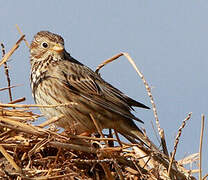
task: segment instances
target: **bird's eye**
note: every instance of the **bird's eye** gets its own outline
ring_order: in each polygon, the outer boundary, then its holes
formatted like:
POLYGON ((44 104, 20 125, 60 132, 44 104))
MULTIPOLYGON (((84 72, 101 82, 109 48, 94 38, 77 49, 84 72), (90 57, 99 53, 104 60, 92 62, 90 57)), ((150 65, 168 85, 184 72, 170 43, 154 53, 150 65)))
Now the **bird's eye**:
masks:
POLYGON ((48 46, 49 45, 45 42, 43 42, 42 45, 42 47, 47 48, 48 46))

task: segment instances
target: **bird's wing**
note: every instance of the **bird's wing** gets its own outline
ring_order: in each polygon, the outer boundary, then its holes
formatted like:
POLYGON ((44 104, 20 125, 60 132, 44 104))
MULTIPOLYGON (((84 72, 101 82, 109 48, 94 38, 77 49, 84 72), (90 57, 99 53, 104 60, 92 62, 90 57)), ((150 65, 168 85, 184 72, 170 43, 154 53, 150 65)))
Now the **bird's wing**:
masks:
MULTIPOLYGON (((62 76, 60 76, 65 78, 62 80, 69 90, 74 93, 79 95, 92 102, 103 107, 104 108, 119 114, 128 118, 134 119, 139 121, 142 122, 142 121, 134 116, 130 111, 132 108, 131 106, 133 105, 132 101, 138 103, 138 104, 135 105, 140 105, 138 102, 133 100, 122 93, 122 92, 115 88, 111 85, 103 80, 100 76, 93 71, 87 67, 83 65, 66 61, 66 63, 64 67, 58 69, 62 69, 62 76), (130 103, 127 102, 129 101, 130 103)), ((145 105, 141 104, 145 107, 147 107, 145 105)))

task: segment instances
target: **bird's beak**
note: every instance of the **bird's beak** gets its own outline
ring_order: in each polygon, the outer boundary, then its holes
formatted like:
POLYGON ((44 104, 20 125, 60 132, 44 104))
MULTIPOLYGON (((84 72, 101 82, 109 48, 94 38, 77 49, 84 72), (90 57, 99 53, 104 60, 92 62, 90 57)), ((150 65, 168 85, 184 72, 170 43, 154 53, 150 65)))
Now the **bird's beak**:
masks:
POLYGON ((64 49, 63 45, 61 44, 56 44, 50 49, 57 52, 62 52, 64 49))

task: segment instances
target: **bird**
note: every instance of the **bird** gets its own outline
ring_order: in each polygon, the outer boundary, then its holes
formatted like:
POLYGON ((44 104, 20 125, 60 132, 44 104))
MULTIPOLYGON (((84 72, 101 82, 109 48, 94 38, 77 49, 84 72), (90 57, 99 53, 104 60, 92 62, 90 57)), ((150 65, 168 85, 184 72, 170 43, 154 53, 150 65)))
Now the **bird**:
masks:
POLYGON ((48 108, 40 107, 40 110, 46 118, 63 115, 63 117, 55 124, 76 135, 94 133, 98 131, 92 119, 92 116, 101 130, 106 129, 113 129, 131 140, 138 140, 149 146, 151 145, 140 128, 135 124, 134 120, 142 123, 144 122, 134 115, 133 116, 134 107, 149 109, 147 106, 129 97, 109 83, 104 80, 100 75, 71 56, 65 49, 64 40, 60 35, 46 31, 39 31, 34 37, 30 46, 30 62, 31 66, 30 79, 31 88, 35 103, 41 105, 73 104, 68 106, 60 106, 48 108))

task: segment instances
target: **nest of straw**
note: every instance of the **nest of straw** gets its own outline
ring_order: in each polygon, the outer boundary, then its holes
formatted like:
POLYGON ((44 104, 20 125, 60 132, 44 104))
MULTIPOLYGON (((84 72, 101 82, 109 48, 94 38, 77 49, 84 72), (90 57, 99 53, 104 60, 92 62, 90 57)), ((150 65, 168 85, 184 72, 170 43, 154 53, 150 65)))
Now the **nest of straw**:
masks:
MULTIPOLYGON (((33 122, 41 116, 32 112, 33 108, 39 105, 30 105, 16 104, 24 100, 24 97, 17 100, 12 100, 11 87, 8 69, 5 72, 8 82, 8 88, 0 88, 0 92, 8 90, 10 95, 10 103, 6 104, 0 103, 0 175, 1 179, 111 179, 123 179, 164 180, 169 179, 184 180, 195 179, 192 175, 193 171, 185 169, 182 162, 174 160, 174 154, 170 157, 166 148, 164 136, 161 136, 162 146, 163 151, 156 152, 150 147, 146 147, 142 144, 134 144, 127 142, 122 142, 116 132, 109 130, 109 132, 99 137, 95 135, 88 137, 77 135, 72 135, 64 131, 60 131, 52 124, 60 119, 60 117, 54 117, 41 124, 35 126, 33 122)), ((3 57, 0 64, 0 67, 3 63, 6 70, 6 62, 12 54, 18 47, 22 40, 24 40, 24 36, 21 37, 14 46, 7 54, 2 49, 3 57)), ((121 53, 106 61, 98 67, 97 71, 107 63, 123 55, 132 60, 128 54, 121 53)), ((190 118, 191 114, 189 114, 182 124, 178 138, 179 139, 182 128, 185 126, 185 122, 190 118)), ((148 85, 141 74, 143 80, 148 90, 148 85)), ((198 154, 190 161, 193 162, 198 154)), ((156 109, 153 105, 153 109, 156 114, 156 109)), ((163 132, 160 128, 160 135, 163 132)), ((150 91, 150 87, 148 92, 152 96, 150 91)), ((54 107, 45 107, 49 109, 54 107)))

